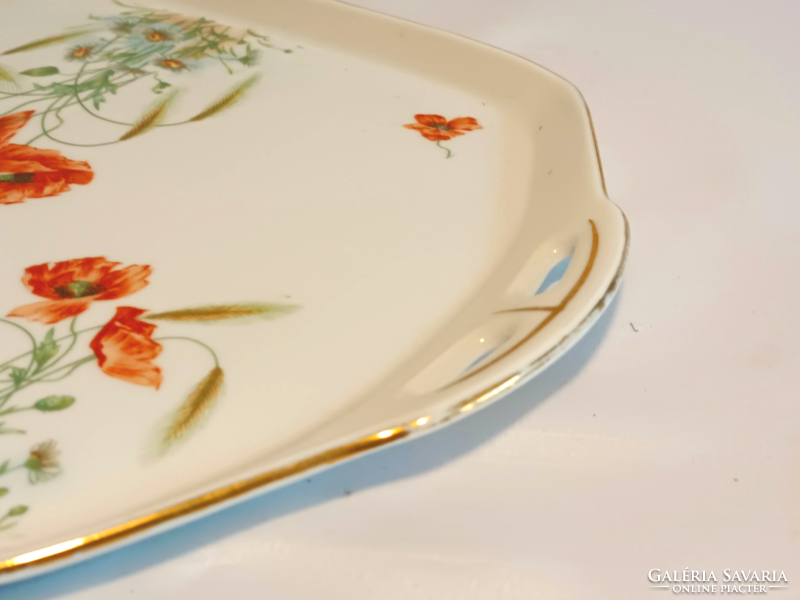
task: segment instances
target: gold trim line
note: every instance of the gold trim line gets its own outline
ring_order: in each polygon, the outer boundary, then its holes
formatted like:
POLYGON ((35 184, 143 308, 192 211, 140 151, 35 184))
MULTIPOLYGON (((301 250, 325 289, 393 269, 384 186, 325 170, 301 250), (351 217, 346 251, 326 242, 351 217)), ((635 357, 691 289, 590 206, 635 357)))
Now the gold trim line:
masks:
POLYGON ((0 563, 0 575, 14 572, 34 564, 38 565, 66 558, 78 552, 96 548, 120 540, 176 518, 180 518, 205 509, 224 501, 239 497, 277 481, 285 479, 324 465, 336 463, 403 438, 410 434, 404 426, 385 430, 352 443, 316 455, 287 466, 273 470, 213 491, 128 522, 84 537, 80 537, 20 555, 0 563))

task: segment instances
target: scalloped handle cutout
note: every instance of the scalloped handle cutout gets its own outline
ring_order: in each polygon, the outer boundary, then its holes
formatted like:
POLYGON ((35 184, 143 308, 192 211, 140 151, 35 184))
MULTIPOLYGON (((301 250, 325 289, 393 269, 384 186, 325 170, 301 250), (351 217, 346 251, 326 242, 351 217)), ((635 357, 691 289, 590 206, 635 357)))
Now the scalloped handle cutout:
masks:
POLYGON ((542 245, 531 257, 509 288, 508 293, 513 296, 524 296, 529 297, 541 295, 554 288, 562 281, 570 267, 575 250, 578 244, 577 237, 573 234, 559 239, 551 240, 542 245))
POLYGON ((491 315, 486 322, 461 338, 443 353, 404 387, 404 391, 417 395, 422 395, 441 389, 479 366, 501 349, 517 333, 522 318, 516 314, 491 315))

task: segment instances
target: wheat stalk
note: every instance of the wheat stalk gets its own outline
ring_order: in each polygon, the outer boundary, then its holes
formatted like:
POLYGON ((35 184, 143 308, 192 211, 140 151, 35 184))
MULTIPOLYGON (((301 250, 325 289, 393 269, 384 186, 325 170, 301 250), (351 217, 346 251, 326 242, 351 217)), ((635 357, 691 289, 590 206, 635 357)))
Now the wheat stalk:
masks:
POLYGON ((2 53, 3 55, 7 55, 36 49, 52 45, 91 33, 93 30, 82 29, 84 30, 61 34, 38 40, 13 48, 2 53))
POLYGON ((124 134, 119 139, 119 141, 125 141, 145 133, 158 125, 165 118, 167 111, 174 99, 176 94, 174 92, 167 95, 154 103, 144 115, 124 134))
POLYGON ((244 81, 231 89, 224 95, 195 116, 188 120, 193 122, 201 121, 225 110, 236 104, 243 98, 247 91, 257 83, 260 77, 259 75, 254 75, 244 81))
POLYGON ((220 305, 212 305, 151 314, 144 316, 148 320, 187 321, 216 321, 258 316, 266 318, 274 318, 293 313, 299 308, 295 305, 287 304, 255 303, 246 304, 220 305))
POLYGON ((172 423, 165 434, 164 443, 169 444, 182 438, 200 419, 208 410, 218 396, 224 380, 224 371, 218 366, 211 370, 189 395, 179 409, 172 423))
POLYGON ((12 73, 0 66, 0 90, 6 89, 10 89, 14 91, 18 91, 20 89, 18 84, 12 73))

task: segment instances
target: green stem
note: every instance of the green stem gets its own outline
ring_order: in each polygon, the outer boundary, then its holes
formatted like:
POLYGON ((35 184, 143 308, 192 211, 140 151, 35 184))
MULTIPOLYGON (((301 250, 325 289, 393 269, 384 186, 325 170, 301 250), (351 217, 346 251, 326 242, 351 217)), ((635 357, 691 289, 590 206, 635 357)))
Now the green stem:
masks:
POLYGON ((20 356, 24 356, 35 351, 37 344, 35 337, 24 327, 14 322, 4 319, 0 319, 0 323, 1 322, 8 324, 22 331, 27 335, 31 342, 33 347, 32 351, 20 356))
MULTIPOLYGON (((123 36, 117 35, 105 44, 95 51, 96 55, 99 55, 123 36)), ((84 68, 87 64, 100 62, 104 60, 103 58, 98 58, 93 61, 85 62, 83 66, 84 68)), ((79 72, 83 71, 83 67, 79 72)))
MULTIPOLYGON (((133 126, 133 123, 128 123, 110 119, 92 111, 92 110, 88 108, 82 99, 76 94, 77 103, 89 114, 94 117, 109 123, 131 127, 133 126)), ((147 73, 147 75, 138 77, 128 82, 119 85, 118 87, 123 87, 146 76, 155 75, 158 80, 157 73, 147 73)))
MULTIPOLYGON (((14 471, 20 469, 24 467, 24 463, 21 463, 15 467, 9 468, 0 473, 0 477, 14 471)), ((4 518, 5 518, 9 517, 8 516, 7 514, 4 518)), ((0 520, 0 523, 2 523, 2 520, 0 520)))
POLYGON ((96 360, 96 356, 92 354, 55 369, 51 369, 43 372, 38 376, 30 379, 19 388, 20 390, 40 381, 47 382, 57 381, 65 377, 84 364, 93 360, 96 360), (63 376, 56 379, 46 379, 55 373, 68 369, 68 373, 63 376))
POLYGON ((44 135, 54 142, 69 146, 76 147, 99 147, 111 145, 115 144, 120 142, 120 140, 116 140, 108 142, 91 144, 82 144, 69 142, 56 138, 50 134, 47 130, 43 130, 43 135, 44 135))
POLYGON ((14 407, 0 411, 0 416, 2 416, 19 412, 22 412, 34 409, 34 406, 28 407, 14 407))
POLYGON ((168 337, 152 338, 157 341, 179 340, 188 341, 194 343, 206 349, 211 355, 215 363, 215 367, 219 367, 219 362, 218 357, 214 350, 209 346, 203 342, 193 338, 181 336, 172 336, 168 337))
MULTIPOLYGON (((8 324, 22 331, 27 335, 31 342, 32 346, 31 355, 31 359, 28 366, 26 370, 26 377, 33 367, 35 362, 35 358, 34 354, 36 350, 37 346, 37 342, 34 336, 24 327, 18 324, 8 320, 4 319, 0 319, 0 323, 1 322, 8 324)), ((0 406, 5 403, 6 400, 0 399, 0 406)), ((16 386, 11 386, 16 389, 16 386)))
MULTIPOLYGON (((74 77, 72 85, 76 91, 72 96, 75 100, 71 101, 68 97, 66 102, 56 111, 56 116, 59 122, 54 128, 48 129, 45 122, 46 117, 55 107, 59 100, 50 105, 42 116, 41 127, 42 133, 31 139, 28 143, 29 144, 43 136, 45 136, 52 140, 66 145, 86 147, 110 145, 119 141, 96 144, 76 144, 57 139, 50 134, 63 125, 64 121, 60 116, 61 110, 78 102, 85 110, 96 117, 102 119, 104 118, 90 112, 84 104, 84 100, 80 98, 78 89, 80 84, 80 79, 84 74, 105 71, 104 68, 86 71, 87 66, 105 60, 101 58, 93 61, 89 61, 83 64, 74 77)), ((116 36, 107 42, 99 48, 98 53, 102 52, 119 40, 121 36, 116 36)), ((121 87, 134 81, 138 78, 136 78, 119 86, 121 87)), ((125 76, 123 73, 120 78, 125 76)))
POLYGON ((19 97, 26 96, 31 97, 40 96, 45 97, 50 96, 50 92, 35 92, 28 91, 24 92, 14 93, 0 92, 0 96, 5 96, 4 98, 0 98, 0 101, 15 97, 19 97))
MULTIPOLYGON (((98 147, 116 144, 121 142, 121 140, 114 140, 109 142, 90 144, 82 144, 69 142, 56 138, 50 132, 56 129, 63 123, 59 116, 60 125, 50 130, 43 126, 42 129, 42 134, 33 139, 37 139, 43 135, 55 142, 74 147, 98 147)), ((86 109, 86 107, 83 102, 76 93, 74 96, 84 109, 86 109)), ((93 113, 87 109, 88 112, 94 116, 107 121, 109 120, 93 113)), ((137 79, 134 79, 118 87, 130 84, 137 79)), ((60 108, 66 107, 66 104, 60 108)))
POLYGON ((26 434, 25 430, 7 428, 3 427, 4 423, 0 423, 0 435, 26 434))
POLYGON ((447 152, 446 159, 450 158, 452 154, 451 150, 441 145, 441 140, 440 140, 436 142, 436 145, 447 152))
POLYGON ((0 116, 4 116, 8 115, 17 111, 22 107, 26 105, 42 101, 50 98, 50 96, 42 96, 42 97, 32 100, 27 101, 1 114, 0 116))
POLYGON ((71 340, 70 343, 66 349, 61 355, 57 357, 51 362, 49 364, 46 368, 50 369, 62 361, 65 356, 70 353, 77 341, 78 334, 75 330, 75 325, 79 316, 76 316, 71 319, 69 328, 71 340))
POLYGON ((217 57, 222 65, 224 66, 230 75, 233 75, 233 71, 226 63, 219 54, 220 53, 217 53, 217 57))
MULTIPOLYGON (((63 98, 58 98, 49 105, 41 115, 40 127, 41 127, 43 133, 37 135, 26 142, 26 145, 30 145, 35 141, 45 135, 49 132, 59 128, 64 123, 59 117, 60 124, 52 129, 48 130, 46 126, 46 118, 47 116, 63 98)), ((58 109, 57 114, 69 103, 69 97, 66 97, 66 102, 58 109)))
POLYGON ((92 64, 106 59, 100 59, 93 61, 89 61, 88 63, 84 63, 78 73, 60 73, 60 75, 70 77, 76 77, 82 71, 84 75, 98 73, 107 70, 105 67, 89 70, 84 70, 87 64, 92 64))
MULTIPOLYGON (((34 351, 30 351, 19 355, 9 360, 4 363, 0 364, 0 369, 4 368, 12 364, 18 360, 27 356, 34 351)), ((104 326, 100 325, 80 330, 75 332, 75 336, 78 336, 82 334, 90 331, 94 331, 102 328, 104 326)), ((56 342, 61 341, 72 337, 72 334, 57 338, 53 340, 56 342)))
MULTIPOLYGON (((88 63, 84 63, 75 76, 74 82, 74 86, 76 90, 74 96, 78 103, 88 112, 92 114, 84 104, 82 99, 79 97, 79 93, 77 92, 81 77, 88 63)), ((119 38, 119 35, 110 42, 102 47, 100 51, 101 52, 107 48, 108 46, 119 38)))
POLYGON ((29 378, 20 385, 10 390, 3 390, 3 392, 9 392, 0 398, 0 408, 2 408, 14 394, 36 383, 43 382, 45 383, 59 381, 67 377, 78 368, 86 363, 96 359, 96 355, 92 354, 62 366, 55 369, 49 369, 42 372, 35 377, 29 378), (54 379, 49 379, 52 375, 61 371, 67 371, 64 374, 54 379))
POLYGON ((87 362, 90 362, 96 359, 96 355, 90 355, 67 365, 47 374, 47 377, 42 377, 32 382, 44 382, 46 383, 60 381, 72 374, 75 370, 87 362), (53 372, 67 369, 65 373, 56 378, 48 378, 53 372))
MULTIPOLYGON (((90 114, 96 118, 116 124, 132 126, 130 124, 114 121, 92 112, 84 105, 84 100, 79 97, 78 92, 69 97, 67 101, 58 108, 55 114, 59 121, 59 124, 52 128, 48 129, 44 122, 46 115, 50 113, 55 106, 56 103, 51 104, 45 112, 33 116, 42 116, 42 123, 41 121, 42 132, 27 142, 27 145, 44 136, 67 145, 80 146, 82 144, 73 144, 68 142, 56 140, 49 134, 59 128, 64 124, 64 120, 60 116, 61 111, 65 108, 79 104, 90 114), (74 97, 74 100, 69 99, 74 97)), ((141 77, 137 77, 129 81, 122 83, 117 87, 123 87, 138 80, 141 77)), ((94 145, 106 145, 119 142, 117 141, 94 145)))
MULTIPOLYGON (((68 101, 63 104, 56 110, 55 115, 56 119, 60 122, 56 126, 46 131, 50 132, 56 130, 63 126, 65 121, 61 118, 60 114, 63 109, 75 103, 68 101)), ((46 116, 45 114, 42 118, 42 123, 44 126, 46 116)))

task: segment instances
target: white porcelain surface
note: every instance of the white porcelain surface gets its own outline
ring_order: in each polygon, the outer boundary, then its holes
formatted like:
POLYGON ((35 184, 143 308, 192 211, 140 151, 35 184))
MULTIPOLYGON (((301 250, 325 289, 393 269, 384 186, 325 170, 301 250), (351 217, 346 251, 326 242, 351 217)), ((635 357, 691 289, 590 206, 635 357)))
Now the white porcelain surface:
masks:
POLYGON ((633 245, 622 289, 604 317, 574 349, 533 381, 480 413, 433 435, 360 459, 182 528, 71 568, 2 588, 2 600, 145 598, 152 600, 240 598, 436 600, 489 599, 645 600, 671 594, 646 588, 649 569, 786 569, 791 589, 770 591, 766 598, 792 598, 798 584, 800 511, 798 471, 797 280, 798 233, 800 140, 795 135, 800 88, 796 76, 798 7, 795 2, 707 1, 675 0, 586 2, 494 0, 359 0, 359 4, 480 39, 544 64, 578 84, 592 108, 610 194, 625 209, 633 229, 633 245))
MULTIPOLYGON (((46 414, 34 409, 6 419, 25 432, 0 439, 15 471, 2 474, 6 505, 27 507, 23 516, 9 511, 0 540, 0 583, 74 562, 111 546, 93 546, 93 540, 131 542, 108 533, 142 518, 153 524, 129 532, 141 537, 199 516, 198 509, 172 509, 218 489, 219 500, 242 500, 225 487, 287 466, 271 488, 306 474, 302 461, 365 439, 407 439, 469 414, 531 377, 565 351, 597 318, 618 286, 628 241, 625 219, 605 196, 588 114, 574 87, 533 63, 471 41, 325 0, 159 4, 188 17, 138 12, 114 21, 126 6, 83 0, 76 2, 11 2, 4 6, 3 45, 14 50, 0 57, 23 91, 57 80, 70 69, 96 78, 108 72, 120 88, 92 108, 70 105, 50 116, 15 114, 13 97, 2 100, 3 112, 31 119, 12 139, 31 148, 57 149, 70 160, 87 162, 95 176, 57 194, 10 203, 32 176, 8 162, 0 216, 0 237, 10 250, 0 262, 6 328, 0 341, 3 357, 25 353, 29 341, 12 324, 23 324, 41 341, 52 324, 65 349, 71 321, 60 314, 23 307, 44 297, 59 307, 92 300, 75 328, 109 324, 93 340, 86 363, 73 373, 45 365, 38 381, 29 366, 26 383, 7 405, 24 407, 49 394, 76 397, 74 406, 46 414), (101 256, 149 273, 147 282, 118 296, 113 283, 91 273, 50 284, 41 270, 68 268, 67 260, 101 256), (148 327, 142 347, 164 346, 131 373, 105 368, 97 342, 119 351, 107 327, 148 327), (199 306, 234 305, 264 301, 296 309, 276 320, 233 319, 208 323, 161 313, 199 306), (188 22, 204 25, 203 38, 232 34, 226 53, 183 64, 169 42, 193 29, 188 22), (213 366, 224 369, 224 391, 210 409, 171 436, 185 407, 217 394, 213 366), (93 33, 32 49, 24 45, 88 21, 93 33), (165 47, 139 66, 102 52, 147 52, 157 42, 165 47), (264 46, 258 65, 239 64, 245 42, 264 46), (110 320, 121 305, 142 309, 136 322, 110 320), (49 439, 58 443, 58 466, 37 444, 49 439), (85 546, 86 550, 39 566, 39 559, 85 546), (439 143, 430 137, 454 130, 464 134, 439 143), (261 81, 229 93, 256 72, 261 81), (219 30, 193 18, 201 16, 221 24, 219 30), (41 73, 44 65, 58 65, 59 74, 41 73), (563 277, 555 266, 572 257, 563 277), (165 449, 161 439, 182 438, 165 449)), ((58 87, 33 92, 30 109, 58 87)), ((85 348, 95 332, 77 338, 76 348, 85 348)))

